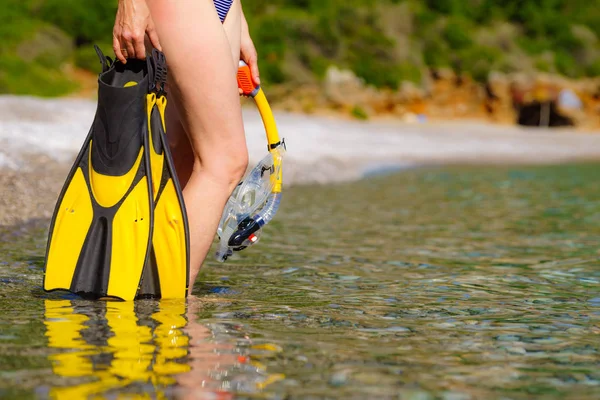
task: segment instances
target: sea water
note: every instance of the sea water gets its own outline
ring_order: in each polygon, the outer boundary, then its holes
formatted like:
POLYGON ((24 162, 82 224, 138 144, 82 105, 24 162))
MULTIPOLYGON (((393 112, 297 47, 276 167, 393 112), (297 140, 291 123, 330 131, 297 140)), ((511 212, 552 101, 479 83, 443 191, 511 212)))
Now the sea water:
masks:
POLYGON ((47 221, 34 221, 14 227, 0 228, 0 398, 113 398, 142 395, 152 398, 371 399, 515 399, 548 398, 597 399, 600 395, 600 187, 597 183, 600 165, 582 164, 557 166, 437 167, 411 169, 392 175, 379 175, 352 183, 288 187, 280 212, 265 232, 261 242, 226 263, 207 262, 193 288, 193 297, 186 301, 90 302, 67 295, 44 293, 41 288, 47 221))

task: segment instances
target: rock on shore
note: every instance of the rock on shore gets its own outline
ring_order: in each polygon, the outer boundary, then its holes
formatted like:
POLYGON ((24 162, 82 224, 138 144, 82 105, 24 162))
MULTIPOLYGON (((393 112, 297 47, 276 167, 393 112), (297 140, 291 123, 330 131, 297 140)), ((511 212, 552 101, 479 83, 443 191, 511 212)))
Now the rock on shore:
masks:
POLYGON ((269 93, 275 105, 289 111, 320 114, 335 113, 365 119, 372 117, 391 117, 406 121, 473 119, 503 124, 518 124, 532 126, 573 126, 584 129, 600 129, 600 78, 592 79, 571 80, 557 75, 516 73, 512 74, 491 73, 485 83, 476 82, 467 75, 459 75, 449 69, 423 70, 424 80, 419 83, 404 81, 397 91, 375 88, 367 85, 351 71, 330 67, 323 82, 319 85, 311 84, 275 88, 269 93))

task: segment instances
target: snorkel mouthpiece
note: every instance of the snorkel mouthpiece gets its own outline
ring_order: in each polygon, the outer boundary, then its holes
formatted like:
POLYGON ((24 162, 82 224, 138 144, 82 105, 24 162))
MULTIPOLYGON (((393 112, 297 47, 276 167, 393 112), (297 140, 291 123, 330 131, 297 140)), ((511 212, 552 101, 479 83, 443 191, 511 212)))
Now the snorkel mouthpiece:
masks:
MULTIPOLYGON (((251 218, 247 218, 239 224, 240 229, 231 236, 228 242, 228 248, 225 255, 223 252, 223 259, 219 261, 225 261, 235 251, 240 251, 258 242, 261 232, 259 225, 251 218)), ((217 253, 217 259, 219 259, 219 253, 217 253)))
POLYGON ((236 251, 240 251, 258 242, 262 232, 261 228, 271 221, 279 208, 281 200, 280 184, 281 170, 281 162, 284 151, 283 145, 275 148, 253 168, 236 188, 227 203, 217 231, 221 243, 215 257, 219 261, 224 261, 236 251))
POLYGON ((247 217, 238 225, 238 229, 230 238, 228 242, 229 247, 246 247, 250 244, 257 242, 258 238, 255 234, 260 228, 259 224, 253 219, 249 217, 247 217), (248 245, 248 241, 250 242, 248 245))

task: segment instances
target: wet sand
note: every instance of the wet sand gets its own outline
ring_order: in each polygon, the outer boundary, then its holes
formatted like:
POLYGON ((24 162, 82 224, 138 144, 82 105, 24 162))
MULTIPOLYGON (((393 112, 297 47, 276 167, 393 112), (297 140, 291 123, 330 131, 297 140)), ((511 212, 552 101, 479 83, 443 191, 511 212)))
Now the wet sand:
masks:
POLYGON ((0 170, 0 184, 2 196, 0 196, 0 225, 15 225, 26 220, 36 218, 51 218, 57 198, 69 170, 69 165, 47 160, 37 168, 27 171, 18 171, 6 169, 0 170))

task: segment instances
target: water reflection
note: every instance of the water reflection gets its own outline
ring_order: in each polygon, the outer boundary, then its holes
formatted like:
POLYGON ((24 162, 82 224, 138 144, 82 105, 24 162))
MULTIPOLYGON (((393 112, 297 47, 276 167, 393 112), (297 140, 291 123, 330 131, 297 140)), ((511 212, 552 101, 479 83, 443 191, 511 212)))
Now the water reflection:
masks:
POLYGON ((581 166, 420 169, 345 185, 291 188, 280 214, 264 237, 261 246, 223 264, 209 260, 193 290, 200 297, 184 304, 147 302, 131 304, 51 300, 40 290, 47 225, 0 232, 0 398, 50 397, 74 397, 225 398, 235 396, 244 398, 461 399, 600 398, 600 189, 597 165, 581 166))
POLYGON ((263 365, 251 356, 249 352, 259 350, 245 333, 244 326, 229 323, 205 325, 196 320, 201 305, 197 301, 125 302, 90 302, 78 300, 57 300, 45 299, 44 321, 49 348, 55 351, 48 356, 54 374, 62 378, 61 385, 51 388, 48 395, 52 398, 83 398, 114 393, 138 395, 143 393, 145 397, 217 398, 222 399, 233 398, 233 393, 252 393, 262 390, 268 384, 283 377, 267 374, 263 365))

